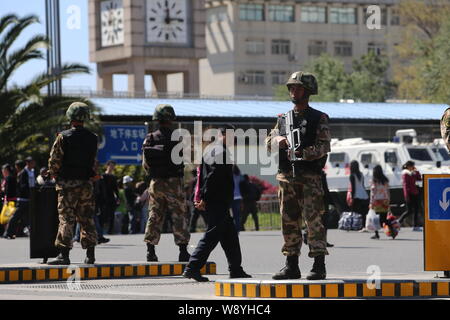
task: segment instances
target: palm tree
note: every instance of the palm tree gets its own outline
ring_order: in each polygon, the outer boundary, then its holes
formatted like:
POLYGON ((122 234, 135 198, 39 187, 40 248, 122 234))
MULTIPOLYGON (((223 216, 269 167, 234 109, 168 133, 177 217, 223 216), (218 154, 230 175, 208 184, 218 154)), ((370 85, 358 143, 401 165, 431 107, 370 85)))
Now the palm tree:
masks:
POLYGON ((35 35, 23 46, 13 50, 14 43, 26 28, 35 23, 39 23, 38 17, 32 15, 21 18, 14 14, 9 14, 0 18, 0 163, 11 162, 18 158, 23 158, 29 155, 33 155, 41 165, 45 164, 55 132, 64 121, 62 116, 70 103, 80 100, 92 105, 89 101, 78 97, 70 97, 58 96, 52 97, 42 94, 45 88, 54 81, 76 74, 90 74, 89 67, 76 63, 62 65, 59 75, 49 75, 45 72, 36 76, 25 86, 10 85, 13 74, 26 63, 33 60, 46 59, 42 49, 48 49, 51 44, 49 39, 43 35, 35 35))

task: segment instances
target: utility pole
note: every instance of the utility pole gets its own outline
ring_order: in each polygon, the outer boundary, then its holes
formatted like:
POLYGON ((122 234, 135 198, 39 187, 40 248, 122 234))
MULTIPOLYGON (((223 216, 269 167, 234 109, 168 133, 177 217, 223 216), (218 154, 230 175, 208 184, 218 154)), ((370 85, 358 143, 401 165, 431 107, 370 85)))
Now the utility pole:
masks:
MULTIPOLYGON (((60 9, 59 0, 45 0, 46 8, 46 32, 47 36, 50 40, 50 47, 47 51, 47 71, 49 75, 56 75, 60 74, 61 70, 61 49, 60 26, 60 9)), ((60 79, 55 81, 48 85, 48 95, 51 96, 58 95, 62 95, 62 80, 60 79)))

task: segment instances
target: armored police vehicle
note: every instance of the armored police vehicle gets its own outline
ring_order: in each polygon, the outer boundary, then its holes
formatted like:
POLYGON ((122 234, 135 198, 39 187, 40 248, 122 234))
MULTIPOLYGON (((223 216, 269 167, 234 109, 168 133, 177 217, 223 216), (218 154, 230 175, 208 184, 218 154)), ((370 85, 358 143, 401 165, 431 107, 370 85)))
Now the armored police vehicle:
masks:
POLYGON ((394 214, 400 214, 404 208, 404 200, 402 188, 402 166, 409 160, 414 161, 417 169, 421 174, 427 174, 450 173, 450 156, 442 140, 437 138, 433 143, 423 144, 417 143, 417 135, 415 129, 397 130, 393 142, 375 143, 359 138, 346 139, 342 140, 333 139, 331 143, 331 150, 325 168, 329 188, 333 195, 339 211, 348 210, 345 203, 346 194, 349 187, 350 161, 355 160, 359 161, 361 171, 364 176, 365 187, 369 191, 373 168, 377 165, 381 165, 385 175, 389 180, 391 191, 391 208, 394 214))

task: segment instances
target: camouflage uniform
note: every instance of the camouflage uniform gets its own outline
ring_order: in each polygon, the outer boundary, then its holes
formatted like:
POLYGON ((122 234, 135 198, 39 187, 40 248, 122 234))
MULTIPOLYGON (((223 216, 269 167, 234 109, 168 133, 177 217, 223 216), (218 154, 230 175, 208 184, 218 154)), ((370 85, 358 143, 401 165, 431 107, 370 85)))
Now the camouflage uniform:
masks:
POLYGON ((149 190, 150 199, 149 200, 149 217, 146 228, 145 237, 145 241, 156 246, 159 242, 163 224, 166 212, 170 212, 173 226, 173 232, 176 245, 188 245, 190 238, 190 234, 188 231, 188 221, 186 213, 185 197, 183 190, 183 182, 182 178, 173 177, 168 179, 158 178, 152 179, 150 183, 149 190))
POLYGON ((441 119, 440 123, 441 135, 446 145, 448 150, 450 151, 450 108, 449 108, 447 109, 446 109, 441 119))
MULTIPOLYGON (((81 227, 81 244, 84 249, 97 245, 97 235, 94 221, 95 207, 95 202, 93 190, 93 184, 91 181, 79 180, 68 180, 57 178, 56 183, 56 189, 58 193, 58 201, 59 227, 57 237, 55 243, 56 247, 72 248, 73 231, 76 222, 79 222, 81 227)), ((52 148, 48 165, 50 175, 57 177, 62 165, 64 154, 62 146, 63 138, 62 134, 58 136, 52 148)))
MULTIPOLYGON (((171 141, 172 129, 165 127, 160 129, 152 133, 148 134, 143 144, 144 155, 143 158, 143 167, 146 172, 151 178, 149 189, 149 217, 147 222, 144 240, 147 244, 156 245, 159 243, 161 233, 164 220, 167 212, 171 213, 173 233, 176 245, 186 247, 190 239, 190 234, 188 230, 188 215, 184 191, 183 174, 184 164, 176 165, 171 161, 171 150, 178 143, 171 141), (146 156, 145 150, 151 149, 156 155, 149 160, 146 156)), ((157 106, 152 120, 159 121, 172 121, 176 118, 174 108, 169 105, 162 104, 157 106)))

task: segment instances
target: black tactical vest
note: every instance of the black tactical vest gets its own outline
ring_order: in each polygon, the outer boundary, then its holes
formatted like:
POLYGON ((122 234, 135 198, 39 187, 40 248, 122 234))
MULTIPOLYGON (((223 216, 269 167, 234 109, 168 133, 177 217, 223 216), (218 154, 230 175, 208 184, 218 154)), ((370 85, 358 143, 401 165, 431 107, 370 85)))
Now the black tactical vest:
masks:
MULTIPOLYGON (((143 146, 144 156, 149 167, 149 174, 150 178, 160 178, 183 177, 184 173, 184 164, 182 163, 178 165, 174 163, 171 158, 172 149, 180 142, 176 141, 171 141, 172 130, 168 128, 160 128, 160 129, 149 134, 146 139, 147 143, 143 146)), ((179 156, 183 156, 181 152, 179 156)))
MULTIPOLYGON (((308 107, 302 116, 296 116, 294 120, 297 129, 302 121, 306 119, 306 132, 301 134, 301 148, 305 148, 314 145, 316 140, 318 126, 321 118, 324 113, 310 107, 308 107)), ((304 172, 321 173, 326 161, 327 155, 322 158, 311 161, 303 160, 295 162, 296 175, 300 174, 304 172)), ((286 173, 292 173, 292 163, 288 160, 287 153, 280 149, 279 158, 279 172, 286 173)))
POLYGON ((83 127, 77 127, 61 132, 63 139, 63 143, 62 147, 64 152, 61 171, 59 176, 64 179, 73 180, 88 180, 95 175, 93 168, 94 167, 97 150, 98 139, 96 135, 83 127))

